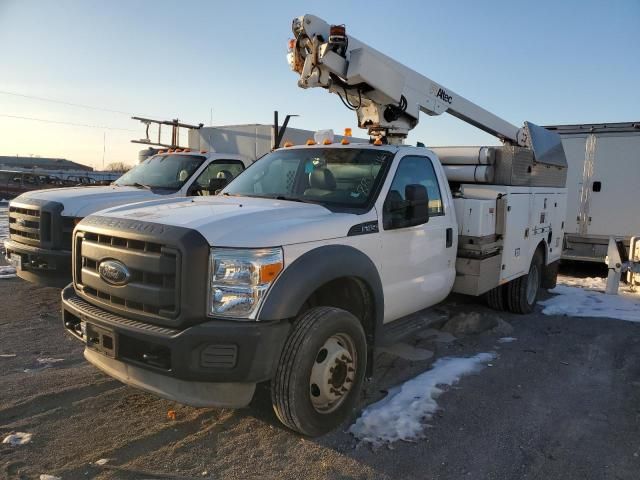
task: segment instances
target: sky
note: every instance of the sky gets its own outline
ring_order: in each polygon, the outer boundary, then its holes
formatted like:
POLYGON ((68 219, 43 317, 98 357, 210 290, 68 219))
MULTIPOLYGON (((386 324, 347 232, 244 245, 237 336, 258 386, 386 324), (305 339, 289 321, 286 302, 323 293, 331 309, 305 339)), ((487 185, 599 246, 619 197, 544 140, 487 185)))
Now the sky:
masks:
MULTIPOLYGON (((355 135, 366 136, 366 131, 357 129, 355 114, 343 107, 338 97, 320 89, 303 90, 297 87, 297 77, 285 60, 292 18, 309 12, 333 24, 346 24, 347 33, 520 127, 525 120, 541 125, 575 123, 640 121, 640 0, 612 1, 400 1, 274 1, 55 0, 0 0, 0 155, 35 155, 66 158, 98 168, 112 162, 136 163, 139 146, 129 140, 144 137, 144 128, 131 115, 217 125, 272 122, 273 110, 298 115, 289 125, 310 130, 352 127, 355 135), (56 103, 17 95, 65 102, 56 103), (45 122, 14 117, 38 118, 45 122), (66 103, 95 107, 89 109, 66 103)), ((411 132, 409 141, 433 145, 497 145, 496 139, 446 114, 436 117, 422 115, 418 127, 411 132)))

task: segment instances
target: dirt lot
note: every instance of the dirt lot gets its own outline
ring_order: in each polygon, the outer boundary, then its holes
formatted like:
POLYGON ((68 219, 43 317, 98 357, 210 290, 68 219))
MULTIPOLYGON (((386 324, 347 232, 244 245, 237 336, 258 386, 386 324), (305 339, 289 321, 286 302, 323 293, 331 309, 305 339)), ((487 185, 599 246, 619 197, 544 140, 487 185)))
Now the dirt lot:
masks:
MULTIPOLYGON (((640 324, 606 319, 591 319, 545 316, 539 313, 527 317, 499 314, 513 326, 514 343, 496 342, 505 332, 488 331, 446 343, 435 343, 434 337, 414 338, 408 343, 435 351, 435 357, 471 355, 480 352, 498 352, 498 359, 480 373, 466 377, 437 400, 441 408, 430 422, 423 440, 376 448, 359 443, 343 429, 318 439, 302 438, 280 426, 272 412, 266 387, 260 391, 251 408, 237 411, 187 408, 129 388, 103 375, 83 361, 81 344, 64 334, 59 317, 59 292, 14 280, 0 280, 0 355, 0 368, 0 438, 14 431, 33 433, 32 442, 21 446, 0 445, 0 478, 39 478, 39 474, 52 474, 65 479, 204 478, 227 479, 261 478, 308 479, 324 478, 551 479, 638 479, 640 475, 640 324), (176 420, 167 419, 168 410, 176 410, 176 420), (105 466, 94 465, 98 459, 109 459, 105 466)), ((379 399, 388 388, 429 368, 433 360, 411 361, 380 352, 376 375, 363 404, 379 399)), ((442 311, 449 316, 473 309, 489 319, 496 313, 457 297, 443 306, 442 311)))

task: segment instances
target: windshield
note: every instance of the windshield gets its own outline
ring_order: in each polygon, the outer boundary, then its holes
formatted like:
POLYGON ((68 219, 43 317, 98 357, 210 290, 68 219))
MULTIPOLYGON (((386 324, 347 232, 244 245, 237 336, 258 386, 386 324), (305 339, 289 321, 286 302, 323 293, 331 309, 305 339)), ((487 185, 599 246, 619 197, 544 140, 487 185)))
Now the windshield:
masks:
POLYGON ((279 150, 265 156, 251 166, 224 189, 223 194, 274 198, 323 204, 328 207, 333 205, 355 208, 363 208, 369 204, 378 188, 390 162, 394 154, 384 150, 349 148, 303 148, 305 149, 279 150))
POLYGON ((201 165, 206 158, 202 156, 173 154, 165 154, 163 155, 156 155, 144 161, 118 179, 114 183, 120 186, 138 186, 154 188, 161 188, 179 190, 185 183, 201 165))

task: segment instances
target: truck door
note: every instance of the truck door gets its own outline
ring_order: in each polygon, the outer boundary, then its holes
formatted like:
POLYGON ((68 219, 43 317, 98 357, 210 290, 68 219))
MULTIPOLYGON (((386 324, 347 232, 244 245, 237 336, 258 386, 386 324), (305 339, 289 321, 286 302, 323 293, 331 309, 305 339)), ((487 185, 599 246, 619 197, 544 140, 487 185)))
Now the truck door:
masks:
POLYGON ((407 155, 400 160, 383 205, 378 211, 382 211, 382 252, 379 260, 385 300, 385 323, 442 301, 449 293, 455 279, 455 260, 457 241, 457 230, 448 188, 442 171, 439 180, 431 160, 425 156, 407 155), (419 184, 426 187, 429 201, 429 217, 427 223, 406 227, 393 227, 390 220, 394 214, 393 205, 401 205, 406 199, 406 186, 419 184))
POLYGON ((208 164, 191 185, 188 190, 188 195, 200 195, 205 196, 210 194, 209 189, 209 180, 216 178, 224 178, 229 182, 232 180, 244 170, 244 165, 242 161, 238 160, 232 160, 221 159, 212 161, 209 165, 208 164))

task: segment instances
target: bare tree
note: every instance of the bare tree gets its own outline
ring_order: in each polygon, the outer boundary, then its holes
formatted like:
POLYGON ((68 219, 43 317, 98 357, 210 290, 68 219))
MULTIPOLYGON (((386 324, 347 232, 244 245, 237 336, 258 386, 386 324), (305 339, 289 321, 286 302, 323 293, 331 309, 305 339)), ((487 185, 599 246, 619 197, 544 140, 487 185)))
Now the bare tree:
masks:
POLYGON ((123 173, 128 171, 133 167, 130 165, 125 163, 120 161, 121 162, 113 162, 106 165, 105 169, 106 171, 121 172, 123 173))

